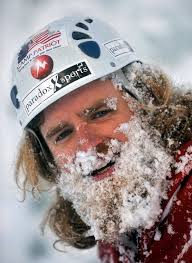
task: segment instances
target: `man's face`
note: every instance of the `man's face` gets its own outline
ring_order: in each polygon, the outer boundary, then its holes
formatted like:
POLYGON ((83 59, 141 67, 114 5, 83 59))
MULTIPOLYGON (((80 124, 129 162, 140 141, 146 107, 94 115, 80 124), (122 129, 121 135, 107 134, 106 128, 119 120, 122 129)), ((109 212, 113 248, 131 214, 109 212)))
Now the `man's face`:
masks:
POLYGON ((159 145, 158 141, 151 136, 151 132, 143 127, 139 115, 134 110, 139 106, 130 98, 125 97, 119 89, 115 88, 110 80, 103 81, 99 80, 86 85, 67 95, 52 105, 44 111, 44 121, 40 128, 43 135, 52 153, 56 163, 59 169, 59 173, 56 181, 61 194, 66 199, 73 203, 73 206, 84 222, 91 227, 91 233, 97 239, 105 240, 108 242, 118 241, 122 234, 140 228, 147 228, 151 227, 158 217, 161 211, 160 206, 161 199, 166 197, 166 176, 169 174, 171 159, 164 149, 159 145))
POLYGON ((126 136, 122 132, 118 132, 117 129, 121 123, 127 123, 130 119, 133 113, 128 106, 127 102, 123 99, 120 91, 114 87, 110 80, 100 81, 102 80, 97 80, 82 87, 65 96, 44 111, 44 121, 41 127, 41 131, 52 153, 59 168, 62 168, 64 163, 66 162, 78 152, 83 151, 87 152, 91 148, 96 147, 101 152, 105 153, 106 149, 105 144, 113 139, 123 142, 127 140, 126 136))

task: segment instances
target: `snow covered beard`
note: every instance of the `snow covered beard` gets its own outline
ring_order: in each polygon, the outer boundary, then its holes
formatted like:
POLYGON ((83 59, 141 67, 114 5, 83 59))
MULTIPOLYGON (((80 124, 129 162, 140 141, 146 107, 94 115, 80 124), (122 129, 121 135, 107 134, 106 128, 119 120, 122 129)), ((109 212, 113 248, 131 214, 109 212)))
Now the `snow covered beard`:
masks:
POLYGON ((64 199, 71 201, 75 209, 85 223, 91 227, 91 232, 95 237, 96 240, 104 240, 108 242, 118 242, 121 234, 136 229, 150 228, 154 224, 161 212, 160 203, 163 198, 166 198, 167 182, 167 178, 170 174, 170 166, 172 159, 158 143, 152 138, 147 130, 143 129, 138 119, 135 116, 129 123, 123 124, 117 129, 127 135, 128 141, 124 143, 113 140, 107 142, 108 150, 105 154, 98 153, 95 148, 91 149, 87 152, 77 152, 75 157, 73 158, 64 166, 63 171, 58 178, 58 186, 64 199), (91 176, 92 172, 99 169, 109 163, 114 163, 115 161, 113 175, 102 180, 95 181, 93 176, 91 176))

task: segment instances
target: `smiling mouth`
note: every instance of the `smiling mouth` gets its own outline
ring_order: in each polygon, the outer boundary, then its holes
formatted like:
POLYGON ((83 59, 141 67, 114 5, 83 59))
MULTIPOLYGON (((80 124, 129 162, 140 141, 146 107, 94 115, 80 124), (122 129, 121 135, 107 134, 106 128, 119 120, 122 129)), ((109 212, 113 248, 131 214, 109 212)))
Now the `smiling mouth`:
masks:
POLYGON ((110 162, 105 166, 97 170, 95 170, 89 175, 96 181, 101 180, 107 177, 112 175, 112 173, 114 170, 114 166, 115 162, 114 161, 112 162, 112 161, 110 162))

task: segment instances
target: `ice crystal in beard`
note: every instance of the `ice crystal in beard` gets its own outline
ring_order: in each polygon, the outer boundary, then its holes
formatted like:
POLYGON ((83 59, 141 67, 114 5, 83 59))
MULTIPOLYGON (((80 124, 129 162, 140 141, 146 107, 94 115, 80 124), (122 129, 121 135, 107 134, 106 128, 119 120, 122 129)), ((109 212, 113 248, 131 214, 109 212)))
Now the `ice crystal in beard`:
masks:
POLYGON ((149 228, 155 223, 161 211, 160 206, 161 199, 166 197, 166 177, 170 172, 170 168, 171 158, 158 143, 153 141, 148 132, 141 128, 139 121, 135 119, 126 124, 124 124, 118 129, 127 135, 128 139, 127 143, 122 143, 112 140, 109 144, 109 151, 105 154, 98 154, 95 149, 91 149, 87 152, 81 152, 77 153, 73 161, 65 166, 58 180, 59 187, 64 198, 72 202, 75 209, 85 223, 90 226, 93 234, 98 241, 100 239, 109 242, 114 242, 118 241, 122 233, 140 228, 149 228), (92 177, 88 176, 92 171, 100 168, 106 165, 111 160, 115 160, 115 170, 112 176, 99 181, 94 181, 92 177), (115 154, 120 151, 120 158, 115 154), (69 173, 65 172, 67 167, 69 173))

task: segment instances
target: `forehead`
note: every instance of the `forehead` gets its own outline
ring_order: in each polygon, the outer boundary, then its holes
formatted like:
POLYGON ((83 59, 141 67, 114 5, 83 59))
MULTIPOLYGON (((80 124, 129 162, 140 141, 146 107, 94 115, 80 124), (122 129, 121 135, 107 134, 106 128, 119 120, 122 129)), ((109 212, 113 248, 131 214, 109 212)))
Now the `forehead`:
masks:
POLYGON ((61 108, 65 111, 76 111, 85 108, 90 107, 95 103, 98 101, 108 97, 120 97, 121 95, 120 91, 116 88, 114 86, 111 80, 97 80, 83 86, 80 88, 66 95, 54 103, 49 106, 44 112, 45 115, 55 112, 61 109, 61 108))

